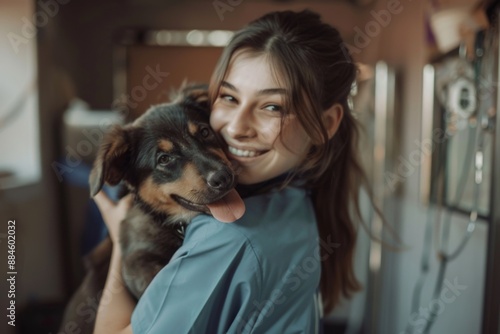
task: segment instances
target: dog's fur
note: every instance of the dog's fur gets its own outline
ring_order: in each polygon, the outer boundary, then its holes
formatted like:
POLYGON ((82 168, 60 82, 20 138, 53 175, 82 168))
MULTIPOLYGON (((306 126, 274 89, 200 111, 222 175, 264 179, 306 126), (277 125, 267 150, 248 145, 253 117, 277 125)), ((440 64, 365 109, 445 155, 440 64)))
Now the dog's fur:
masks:
MULTIPOLYGON (((120 242, 122 250, 122 277, 131 294, 138 300, 154 277, 167 263, 182 243, 183 234, 182 229, 192 218, 201 212, 210 213, 205 205, 220 199, 235 186, 235 173, 222 148, 221 141, 209 126, 208 94, 204 86, 184 87, 174 102, 152 107, 142 116, 131 124, 114 127, 104 138, 98 153, 90 178, 91 197, 98 193, 105 182, 112 185, 123 182, 134 197, 133 204, 120 228, 120 242)), ((67 307, 61 329, 71 322, 75 322, 82 333, 92 333, 95 321, 95 311, 89 313, 88 297, 96 301, 100 299, 109 267, 112 245, 108 237, 86 259, 87 275, 67 307)))

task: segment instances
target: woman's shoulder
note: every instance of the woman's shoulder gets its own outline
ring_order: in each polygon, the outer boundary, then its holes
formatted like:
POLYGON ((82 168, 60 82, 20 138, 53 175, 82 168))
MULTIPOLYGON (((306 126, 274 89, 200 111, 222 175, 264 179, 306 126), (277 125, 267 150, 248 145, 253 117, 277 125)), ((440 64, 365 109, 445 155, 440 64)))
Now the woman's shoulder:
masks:
POLYGON ((268 230, 269 232, 283 229, 292 230, 295 228, 316 228, 315 217, 313 206, 307 191, 301 188, 293 187, 287 187, 283 189, 252 197, 245 199, 246 209, 244 216, 233 224, 234 227, 251 230, 255 230, 260 233, 261 229, 268 230))
POLYGON ((311 267, 310 261, 318 250, 318 244, 314 218, 307 195, 303 190, 288 188, 280 191, 244 199, 247 209, 245 215, 234 223, 222 223, 210 216, 202 215, 195 218, 186 229, 184 243, 171 260, 157 275, 137 305, 132 318, 134 330, 155 332, 173 325, 177 332, 202 331, 208 328, 221 328, 223 322, 228 322, 227 327, 248 321, 252 323, 262 314, 259 308, 273 298, 286 300, 300 308, 309 302, 319 283, 320 266, 311 267), (307 264, 307 276, 295 272, 296 268, 301 270, 307 264))
POLYGON ((287 250, 290 257, 312 253, 310 247, 317 245, 318 235, 314 211, 312 204, 306 190, 294 187, 288 187, 283 189, 250 197, 244 199, 246 210, 244 216, 232 223, 221 223, 211 216, 203 215, 196 217, 187 228, 185 242, 190 244, 207 243, 217 247, 230 244, 238 249, 245 248, 252 251, 259 260, 269 257, 278 250, 282 259, 287 250))
POLYGON ((196 239, 202 237, 207 237, 212 234, 221 233, 235 234, 244 239, 252 239, 252 237, 259 237, 263 229, 266 230, 274 230, 282 228, 292 229, 296 227, 302 227, 308 226, 316 228, 314 210, 308 194, 306 190, 295 187, 286 187, 286 188, 259 195, 248 197, 244 199, 246 210, 244 215, 239 219, 232 223, 221 223, 211 216, 205 215, 201 215, 194 218, 188 227, 188 231, 190 237, 196 235, 196 239), (253 235, 257 232, 259 235, 253 235))

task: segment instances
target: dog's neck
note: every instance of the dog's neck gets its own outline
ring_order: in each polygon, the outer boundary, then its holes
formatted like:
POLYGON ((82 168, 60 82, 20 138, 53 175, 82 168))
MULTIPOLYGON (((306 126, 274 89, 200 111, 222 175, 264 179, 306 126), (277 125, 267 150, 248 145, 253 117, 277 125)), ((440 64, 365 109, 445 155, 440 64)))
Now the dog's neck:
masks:
POLYGON ((163 212, 160 212, 152 208, 149 204, 142 200, 138 194, 134 193, 134 200, 133 198, 134 205, 137 205, 143 212, 147 214, 151 217, 152 221, 160 226, 164 226, 171 225, 176 226, 176 225, 184 228, 189 223, 191 219, 187 219, 176 217, 172 215, 167 214, 163 212))

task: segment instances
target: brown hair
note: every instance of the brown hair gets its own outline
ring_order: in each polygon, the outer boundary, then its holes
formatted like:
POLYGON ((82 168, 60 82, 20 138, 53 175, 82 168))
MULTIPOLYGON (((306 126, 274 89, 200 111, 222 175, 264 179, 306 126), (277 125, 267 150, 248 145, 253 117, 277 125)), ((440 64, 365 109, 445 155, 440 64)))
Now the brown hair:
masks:
POLYGON ((322 264, 321 289, 325 312, 331 311, 338 303, 341 296, 350 297, 352 292, 359 290, 361 286, 354 274, 353 260, 356 238, 356 219, 361 220, 358 195, 361 184, 367 180, 356 155, 357 150, 358 126, 349 109, 347 101, 350 90, 356 76, 357 69, 345 47, 338 31, 329 25, 321 22, 319 15, 307 10, 300 12, 285 11, 270 13, 252 22, 246 27, 235 34, 221 56, 210 82, 210 97, 213 104, 215 100, 233 55, 236 51, 244 49, 268 56, 273 66, 274 75, 283 80, 290 92, 286 99, 284 108, 285 112, 295 114, 314 144, 302 165, 292 173, 292 177, 300 177, 311 191, 320 238, 328 238, 341 246, 328 256, 322 248, 322 264), (338 102, 344 111, 341 123, 335 135, 329 140, 326 128, 322 122, 322 112, 338 102), (349 212, 354 207, 354 218, 349 212))

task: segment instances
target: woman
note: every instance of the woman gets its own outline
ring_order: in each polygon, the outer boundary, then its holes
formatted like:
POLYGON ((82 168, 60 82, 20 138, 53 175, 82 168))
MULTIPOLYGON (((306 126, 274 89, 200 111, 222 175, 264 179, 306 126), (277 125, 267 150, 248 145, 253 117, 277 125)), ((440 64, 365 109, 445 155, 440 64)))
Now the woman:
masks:
MULTIPOLYGON (((125 290, 119 272, 121 258, 119 247, 114 248, 110 272, 96 321, 96 333, 317 333, 321 312, 330 312, 343 294, 347 297, 361 287, 352 272, 356 230, 355 219, 359 218, 358 193, 364 175, 356 157, 357 141, 357 127, 347 104, 348 95, 356 75, 356 68, 345 48, 337 30, 321 22, 318 15, 308 11, 298 13, 287 11, 271 13, 256 20, 236 34, 225 49, 211 79, 210 92, 212 106, 211 125, 227 143, 227 155, 240 164, 238 192, 245 198, 246 214, 234 223, 224 224, 207 215, 197 216, 187 228, 184 243, 171 261, 157 276, 136 306, 125 290), (356 217, 350 216, 350 205, 354 205, 356 217)), ((119 222, 126 212, 127 202, 123 200, 116 206, 100 193, 96 199, 116 246, 119 222)))

